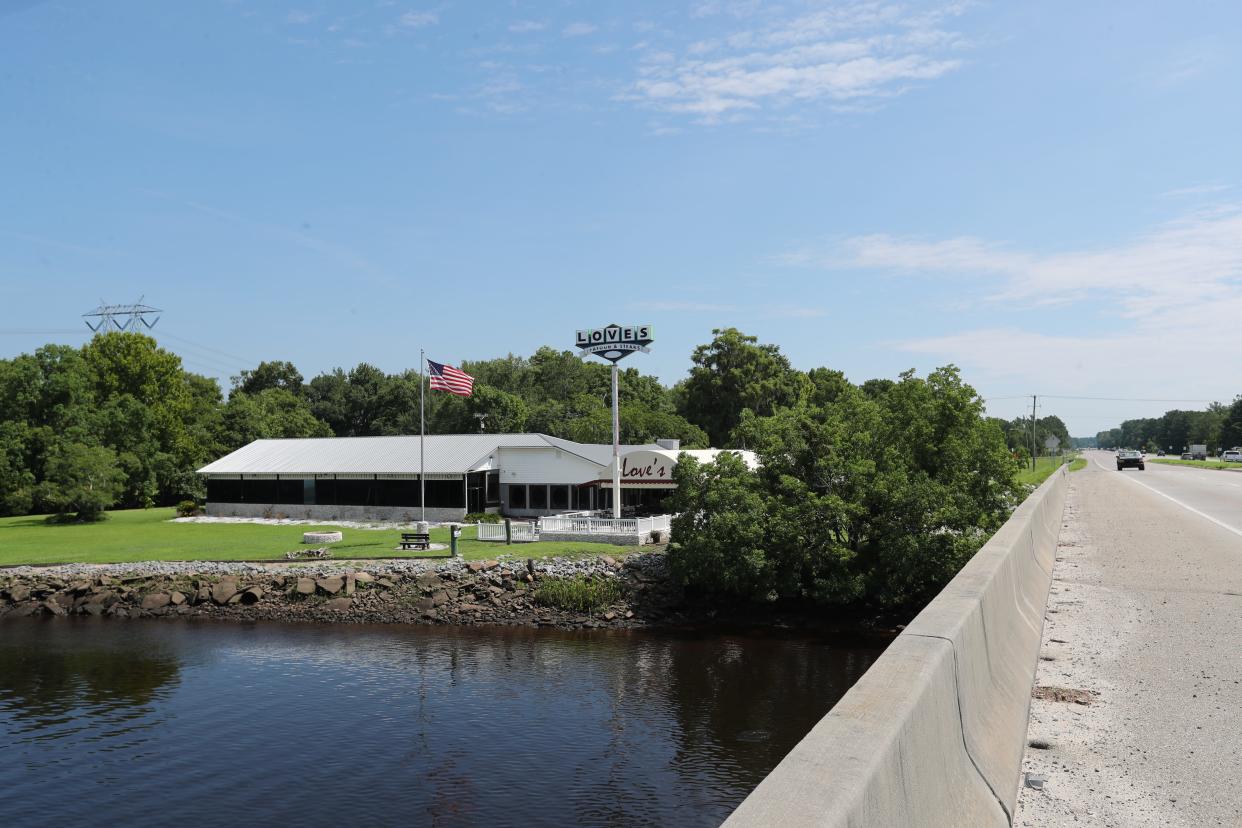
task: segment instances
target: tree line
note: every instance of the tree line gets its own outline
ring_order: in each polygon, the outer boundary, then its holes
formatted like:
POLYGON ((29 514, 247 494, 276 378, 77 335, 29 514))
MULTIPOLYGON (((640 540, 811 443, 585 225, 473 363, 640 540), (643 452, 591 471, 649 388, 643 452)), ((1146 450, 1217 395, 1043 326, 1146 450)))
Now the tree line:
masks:
MULTIPOLYGON (((1021 452, 1029 443, 1030 421, 987 418, 983 401, 951 365, 920 378, 912 372, 855 385, 830 367, 796 370, 778 347, 728 327, 692 352, 687 376, 671 388, 631 367, 620 372, 622 441, 639 444, 670 436, 691 447, 749 448, 758 454, 760 468, 753 472, 729 456, 712 465, 678 464, 671 565, 692 590, 748 600, 775 600, 831 606, 870 601, 893 607, 919 601, 941 587, 1007 517, 1024 492, 1014 480, 1021 452)), ((81 348, 53 345, 0 362, 0 513, 57 513, 89 518, 108 508, 165 505, 204 496, 196 468, 255 439, 416 434, 419 426, 419 375, 416 370, 389 374, 367 363, 306 378, 288 361, 266 361, 233 377, 227 395, 214 379, 184 370, 179 358, 142 333, 112 332, 98 335, 81 348)), ((477 380, 471 398, 429 392, 426 398, 428 433, 537 431, 578 441, 606 443, 611 439, 609 367, 546 346, 533 354, 462 363, 477 380)), ((1058 418, 1038 420, 1036 441, 1053 432, 1069 441, 1058 418)))
POLYGON ((1230 404, 1212 403, 1204 410, 1169 410, 1159 417, 1126 420, 1118 427, 1099 432, 1095 437, 1097 446, 1108 448, 1130 448, 1151 451, 1165 450, 1179 453, 1196 444, 1206 445, 1209 452, 1217 453, 1221 450, 1242 445, 1242 396, 1230 404))

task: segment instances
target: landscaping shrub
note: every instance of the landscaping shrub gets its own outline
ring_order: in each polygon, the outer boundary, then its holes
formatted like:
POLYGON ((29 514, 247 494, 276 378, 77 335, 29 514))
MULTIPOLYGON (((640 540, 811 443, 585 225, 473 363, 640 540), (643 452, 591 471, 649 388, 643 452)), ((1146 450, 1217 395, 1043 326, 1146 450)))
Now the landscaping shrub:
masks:
POLYGON ((176 505, 176 514, 180 517, 193 517, 201 514, 202 510, 198 503, 193 500, 183 500, 176 505))
POLYGON ((499 514, 489 513, 469 513, 464 516, 463 522, 467 524, 478 523, 499 523, 503 520, 499 514))

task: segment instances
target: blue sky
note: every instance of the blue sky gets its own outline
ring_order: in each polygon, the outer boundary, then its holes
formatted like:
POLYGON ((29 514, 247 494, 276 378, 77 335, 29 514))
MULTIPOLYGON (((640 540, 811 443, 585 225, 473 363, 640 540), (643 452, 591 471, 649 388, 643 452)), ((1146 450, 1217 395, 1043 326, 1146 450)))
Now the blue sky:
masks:
MULTIPOLYGON (((146 301, 165 310, 155 333, 193 369, 224 378, 260 359, 292 359, 306 375, 367 360, 391 372, 417 365, 418 348, 447 363, 572 344, 573 330, 610 322, 654 324, 654 350, 631 361, 673 383, 686 373, 692 348, 730 324, 781 346, 799 368, 836 367, 856 381, 955 362, 1001 417, 1029 411, 1029 394, 1230 401, 1242 388, 1235 370, 1242 346, 1242 118, 1242 8, 1233 3, 1077 2, 543 2, 44 2, 0 0, 0 356, 28 351, 47 341, 84 342, 81 315, 100 302, 146 301)), ((1177 406, 1173 403, 1048 399, 1041 404, 1081 434, 1177 406)))

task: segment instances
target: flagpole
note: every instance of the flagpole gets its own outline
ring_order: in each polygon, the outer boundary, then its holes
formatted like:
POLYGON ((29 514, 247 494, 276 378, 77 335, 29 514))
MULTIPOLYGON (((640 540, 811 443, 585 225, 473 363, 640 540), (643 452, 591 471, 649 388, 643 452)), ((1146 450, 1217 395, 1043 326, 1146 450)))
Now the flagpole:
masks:
POLYGON ((425 433, 424 376, 426 363, 424 350, 420 349, 420 522, 425 522, 425 433))

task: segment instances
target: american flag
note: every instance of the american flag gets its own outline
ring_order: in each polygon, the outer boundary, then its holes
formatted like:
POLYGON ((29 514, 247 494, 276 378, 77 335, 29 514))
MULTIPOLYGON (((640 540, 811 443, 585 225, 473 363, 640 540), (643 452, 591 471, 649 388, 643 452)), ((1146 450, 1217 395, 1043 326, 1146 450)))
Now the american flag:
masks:
POLYGON ((430 378, 430 389, 435 390, 442 390, 460 396, 466 397, 471 396, 474 378, 470 375, 455 367, 427 360, 430 378))

